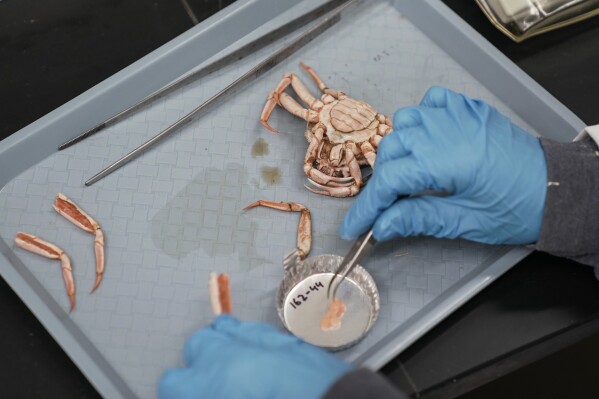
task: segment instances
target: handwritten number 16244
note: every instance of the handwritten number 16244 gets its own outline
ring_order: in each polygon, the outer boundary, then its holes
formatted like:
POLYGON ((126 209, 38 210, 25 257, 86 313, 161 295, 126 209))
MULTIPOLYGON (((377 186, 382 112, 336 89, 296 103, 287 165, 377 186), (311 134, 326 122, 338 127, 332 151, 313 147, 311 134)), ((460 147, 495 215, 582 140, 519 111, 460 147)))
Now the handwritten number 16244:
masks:
POLYGON ((303 294, 299 294, 289 302, 291 306, 295 309, 302 304, 302 303, 307 301, 310 293, 319 290, 319 288, 324 288, 324 286, 322 282, 316 282, 315 284, 308 287, 309 289, 303 294))

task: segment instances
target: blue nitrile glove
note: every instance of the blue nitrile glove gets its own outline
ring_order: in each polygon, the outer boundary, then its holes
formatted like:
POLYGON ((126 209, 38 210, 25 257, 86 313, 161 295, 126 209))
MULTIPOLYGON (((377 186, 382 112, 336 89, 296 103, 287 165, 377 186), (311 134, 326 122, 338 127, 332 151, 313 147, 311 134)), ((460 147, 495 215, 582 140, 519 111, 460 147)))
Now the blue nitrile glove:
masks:
POLYGON ((379 146, 373 176, 346 215, 340 230, 341 238, 353 240, 372 226, 374 237, 379 240, 387 240, 397 236, 410 236, 423 235, 452 238, 459 237, 485 243, 526 244, 535 242, 539 237, 547 185, 547 168, 543 150, 538 139, 511 123, 509 119, 481 100, 475 100, 441 87, 432 87, 425 95, 420 105, 398 110, 394 117, 394 131, 385 136, 379 146), (450 193, 447 197, 426 196, 398 199, 398 197, 422 192, 428 190, 450 193))
POLYGON ((336 357, 293 336, 280 332, 271 325, 253 322, 242 322, 230 315, 222 315, 214 319, 212 325, 197 332, 186 343, 184 351, 185 368, 167 370, 162 377, 159 386, 159 398, 165 399, 199 398, 222 399, 276 399, 280 398, 293 399, 315 399, 321 397, 340 376, 350 370, 350 366, 336 357))

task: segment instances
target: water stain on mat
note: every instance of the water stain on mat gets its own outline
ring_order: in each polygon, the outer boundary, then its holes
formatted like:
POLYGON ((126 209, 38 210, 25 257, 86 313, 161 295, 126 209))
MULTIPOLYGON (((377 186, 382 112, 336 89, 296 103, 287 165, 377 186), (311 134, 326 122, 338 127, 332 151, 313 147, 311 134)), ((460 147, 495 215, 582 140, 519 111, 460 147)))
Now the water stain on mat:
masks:
POLYGON ((259 138, 253 145, 251 149, 251 153, 252 157, 263 156, 268 154, 269 153, 269 149, 268 144, 263 138, 259 138))
POLYGON ((201 249, 210 256, 239 254, 239 270, 249 270, 269 262, 255 251, 253 244, 256 228, 250 217, 243 215, 242 209, 246 204, 240 203, 242 185, 247 183, 247 173, 242 165, 230 163, 223 170, 209 168, 198 175, 157 213, 151 222, 151 234, 154 245, 173 258, 180 260, 197 249, 201 249))
POLYGON ((280 169, 277 167, 262 166, 260 170, 262 179, 265 181, 268 186, 271 186, 279 184, 282 182, 281 173, 280 169))

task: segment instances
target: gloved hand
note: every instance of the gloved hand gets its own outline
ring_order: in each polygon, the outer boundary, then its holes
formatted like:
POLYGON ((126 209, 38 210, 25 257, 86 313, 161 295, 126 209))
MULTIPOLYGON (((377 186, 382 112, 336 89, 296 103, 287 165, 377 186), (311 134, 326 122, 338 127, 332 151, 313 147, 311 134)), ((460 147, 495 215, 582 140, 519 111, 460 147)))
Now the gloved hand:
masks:
POLYGON ((159 384, 159 398, 166 399, 198 398, 225 399, 276 399, 280 398, 297 399, 315 399, 321 397, 338 378, 350 369, 349 365, 332 355, 293 336, 279 332, 276 328, 267 324, 241 321, 229 315, 222 315, 214 319, 212 325, 197 332, 187 342, 184 349, 184 359, 187 367, 179 369, 171 369, 165 372, 159 384))
POLYGON ((538 139, 511 123, 509 119, 481 100, 475 100, 441 87, 433 87, 428 91, 419 105, 398 110, 394 117, 394 131, 385 136, 379 145, 373 176, 346 215, 340 230, 341 238, 353 240, 372 226, 376 240, 387 240, 397 236, 410 236, 423 235, 452 238, 459 237, 485 243, 526 244, 535 242, 539 236, 547 186, 547 168, 543 150, 538 139), (400 196, 415 194, 427 190, 450 193, 447 197, 429 196, 411 197, 398 200, 400 196))

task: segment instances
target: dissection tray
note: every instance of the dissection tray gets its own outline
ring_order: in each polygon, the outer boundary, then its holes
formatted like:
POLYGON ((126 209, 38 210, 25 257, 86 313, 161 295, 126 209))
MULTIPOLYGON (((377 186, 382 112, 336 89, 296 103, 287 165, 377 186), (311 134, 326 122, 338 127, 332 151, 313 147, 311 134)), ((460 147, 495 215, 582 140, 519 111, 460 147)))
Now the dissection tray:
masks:
MULTIPOLYGON (((240 1, 1 143, 2 167, 0 171, 0 272, 104 397, 155 397, 157 380, 165 368, 179 365, 185 338, 211 321, 207 284, 210 271, 230 273, 235 314, 244 320, 259 320, 281 326, 275 307, 275 293, 283 275, 282 258, 296 243, 297 215, 262 208, 242 211, 243 207, 259 199, 299 202, 311 210, 313 221, 313 254, 345 254, 351 244, 338 239, 337 229, 353 198, 338 199, 314 195, 304 189, 303 159, 307 146, 304 136, 304 122, 277 108, 270 121, 284 134, 272 135, 261 126, 259 117, 266 98, 287 71, 297 73, 315 95, 319 91, 299 66, 300 60, 313 67, 330 86, 373 105, 378 111, 390 116, 398 107, 414 105, 431 85, 443 85, 491 103, 525 129, 564 141, 571 140, 584 124, 482 38, 439 1, 366 1, 353 8, 339 23, 241 92, 131 163, 92 186, 84 187, 83 181, 178 119, 280 47, 284 40, 210 76, 173 93, 127 119, 66 150, 54 151, 62 142, 91 127, 213 56, 217 57, 321 3, 317 1, 240 1), (91 237, 68 222, 52 209, 53 197, 59 192, 66 194, 101 224, 106 238, 106 270, 101 287, 90 296, 86 291, 96 279, 91 237), (61 246, 71 256, 78 293, 76 309, 70 314, 60 271, 55 263, 23 251, 12 244, 17 230, 35 234, 61 246)), ((377 369, 529 253, 526 248, 483 245, 461 240, 410 238, 384 243, 362 263, 374 277, 380 293, 380 316, 366 339, 337 355, 353 362, 377 369)))

